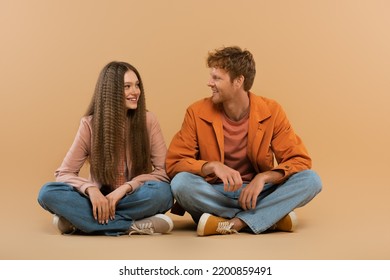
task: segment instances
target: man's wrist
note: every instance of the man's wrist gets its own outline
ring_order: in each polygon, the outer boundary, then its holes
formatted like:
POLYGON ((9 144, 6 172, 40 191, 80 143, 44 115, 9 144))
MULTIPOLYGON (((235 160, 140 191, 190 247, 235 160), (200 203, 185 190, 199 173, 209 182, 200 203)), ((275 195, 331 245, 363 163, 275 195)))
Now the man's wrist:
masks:
POLYGON ((201 169, 201 173, 205 176, 207 176, 213 173, 214 173, 213 165, 212 163, 214 162, 205 162, 202 167, 201 169))

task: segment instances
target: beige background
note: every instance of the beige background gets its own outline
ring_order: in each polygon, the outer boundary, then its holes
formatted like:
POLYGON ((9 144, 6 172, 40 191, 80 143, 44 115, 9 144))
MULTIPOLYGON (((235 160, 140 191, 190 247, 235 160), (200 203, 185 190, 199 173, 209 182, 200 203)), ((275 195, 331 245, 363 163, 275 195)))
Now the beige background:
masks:
POLYGON ((390 101, 390 16, 390 2, 385 0, 273 1, 228 0, 198 1, 193 0, 141 1, 126 0, 102 1, 0 0, 0 132, 1 208, 0 259, 390 259, 389 197, 390 115, 388 108, 390 101), (144 79, 148 108, 158 116, 168 145, 173 135, 180 127, 185 109, 193 101, 211 94, 206 85, 208 77, 205 59, 209 50, 228 45, 238 45, 251 51, 255 56, 258 74, 252 90, 257 94, 276 99, 283 105, 295 129, 304 140, 314 160, 314 169, 323 177, 324 191, 307 206, 298 210, 301 225, 294 234, 278 233, 257 236, 246 234, 197 238, 190 218, 173 216, 177 228, 172 234, 163 236, 105 237, 60 236, 51 226, 51 215, 40 208, 35 199, 42 184, 54 179, 53 172, 60 164, 75 135, 80 118, 88 105, 99 71, 110 60, 124 60, 136 65, 144 79))

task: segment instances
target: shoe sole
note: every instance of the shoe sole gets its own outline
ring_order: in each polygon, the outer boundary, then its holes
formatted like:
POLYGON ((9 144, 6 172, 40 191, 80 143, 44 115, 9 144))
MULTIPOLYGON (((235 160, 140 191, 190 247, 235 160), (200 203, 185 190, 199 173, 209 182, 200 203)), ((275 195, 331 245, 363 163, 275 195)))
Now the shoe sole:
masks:
POLYGON ((54 215, 52 223, 59 232, 61 231, 58 229, 59 217, 58 215, 54 215))
POLYGON ((163 219, 164 220, 169 224, 169 230, 165 233, 167 233, 173 230, 174 225, 172 219, 166 215, 164 214, 156 214, 154 217, 163 219))
POLYGON ((200 236, 204 236, 204 231, 206 223, 208 219, 211 215, 212 214, 204 213, 201 217, 198 223, 197 230, 197 234, 200 236))
POLYGON ((54 215, 52 223, 60 234, 65 235, 71 235, 77 231, 77 229, 67 221, 65 222, 68 223, 72 228, 69 230, 64 230, 63 226, 64 221, 61 221, 61 217, 55 214, 54 215), (63 229, 63 230, 61 230, 61 226, 63 229))
POLYGON ((291 224, 292 224, 290 232, 291 230, 291 232, 295 231, 296 228, 298 224, 298 219, 296 214, 294 213, 296 212, 291 211, 293 212, 291 212, 288 214, 291 220, 291 224))

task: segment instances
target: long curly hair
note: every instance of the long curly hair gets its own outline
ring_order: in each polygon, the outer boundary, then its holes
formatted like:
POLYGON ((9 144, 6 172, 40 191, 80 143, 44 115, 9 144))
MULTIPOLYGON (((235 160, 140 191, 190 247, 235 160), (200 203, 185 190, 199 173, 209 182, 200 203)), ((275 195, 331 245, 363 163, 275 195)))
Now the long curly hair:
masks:
POLYGON ((92 144, 90 159, 91 171, 93 178, 104 186, 113 187, 117 178, 120 161, 125 155, 126 151, 125 146, 129 147, 129 152, 131 159, 131 170, 129 170, 132 177, 151 172, 150 151, 150 146, 146 122, 146 105, 144 89, 141 77, 136 68, 128 63, 114 61, 107 64, 102 70, 97 81, 93 97, 85 115, 92 116, 92 127, 93 131, 92 144), (124 75, 129 70, 133 71, 136 75, 139 81, 140 94, 138 102, 137 108, 133 110, 127 109, 125 104, 124 85, 124 75))

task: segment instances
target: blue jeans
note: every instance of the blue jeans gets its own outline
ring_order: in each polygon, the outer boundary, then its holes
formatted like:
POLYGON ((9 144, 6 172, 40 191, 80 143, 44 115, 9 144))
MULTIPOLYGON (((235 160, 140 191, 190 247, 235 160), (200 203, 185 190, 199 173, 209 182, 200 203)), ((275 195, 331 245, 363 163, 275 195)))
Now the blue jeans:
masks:
POLYGON ((242 190, 246 184, 240 189, 234 192, 228 192, 224 191, 223 184, 209 184, 201 177, 191 173, 183 172, 177 174, 171 182, 172 190, 174 197, 181 206, 192 216, 193 220, 197 223, 203 213, 209 213, 221 217, 230 219, 235 217, 240 219, 246 223, 252 232, 257 234, 267 230, 295 208, 303 206, 313 199, 322 190, 322 184, 318 175, 313 170, 306 170, 295 174, 282 184, 277 185, 267 184, 264 187, 257 200, 256 208, 251 210, 243 210, 238 203, 238 198, 242 190))
POLYGON ((78 229, 88 234, 109 235, 119 235, 126 234, 134 221, 149 217, 159 213, 164 213, 172 207, 173 197, 169 183, 154 181, 148 181, 137 189, 134 193, 124 196, 118 203, 116 207, 115 220, 109 220, 108 224, 99 224, 94 218, 92 214, 92 206, 89 198, 81 194, 70 185, 65 183, 53 182, 45 184, 41 189, 38 196, 38 202, 43 208, 53 214, 64 217, 78 229))

